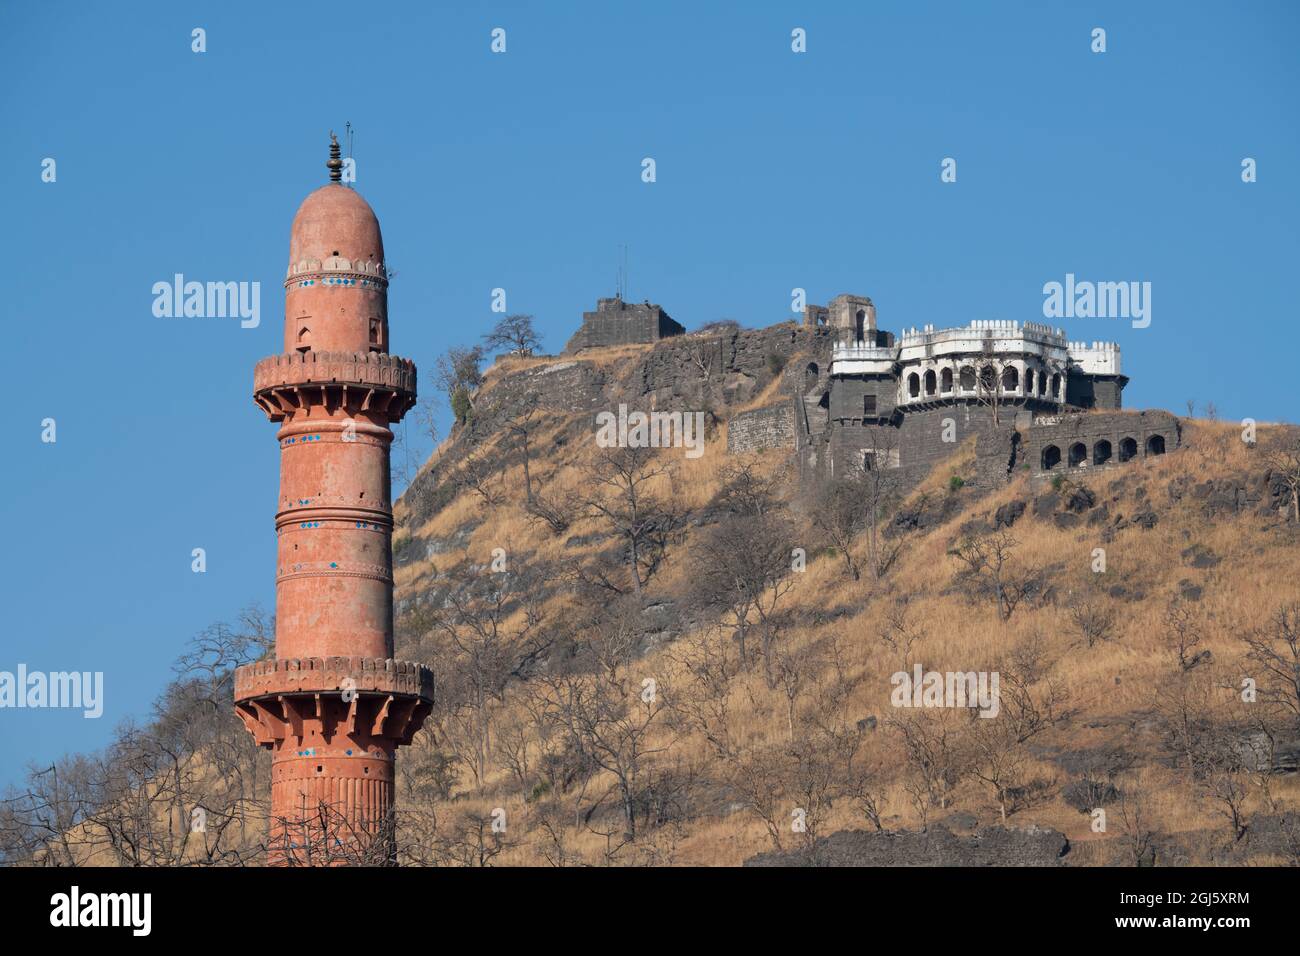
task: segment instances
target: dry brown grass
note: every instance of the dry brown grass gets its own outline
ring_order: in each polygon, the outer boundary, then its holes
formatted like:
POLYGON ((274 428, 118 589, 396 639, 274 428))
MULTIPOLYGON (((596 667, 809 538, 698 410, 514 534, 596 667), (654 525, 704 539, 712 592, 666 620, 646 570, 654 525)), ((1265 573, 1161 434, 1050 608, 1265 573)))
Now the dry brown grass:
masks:
MULTIPOLYGON (((849 606, 853 613, 829 626, 792 628, 780 639, 786 653, 811 655, 815 644, 838 641, 849 673, 859 680, 848 709, 856 716, 889 716, 890 675, 903 663, 879 638, 885 608, 904 595, 923 634, 911 657, 931 670, 993 669, 1015 645, 1037 635, 1051 663, 1050 678, 1068 688, 1075 718, 1044 740, 1056 749, 1080 749, 1134 742, 1134 723, 1153 710, 1153 688, 1172 674, 1171 656, 1161 639, 1163 609, 1185 577, 1201 586, 1207 648, 1226 679, 1235 679, 1243 653, 1241 633, 1260 626, 1282 602, 1300 600, 1294 569, 1300 561, 1300 535, 1263 535, 1256 514, 1209 522, 1188 498, 1171 505, 1164 489, 1173 477, 1204 478, 1260 468, 1259 458, 1240 444, 1237 426, 1196 421, 1185 429, 1184 447, 1171 454, 1079 478, 1108 502, 1113 481, 1129 479, 1111 514, 1135 512, 1134 487, 1142 483, 1159 509, 1160 521, 1151 531, 1129 526, 1104 544, 1096 527, 1059 528, 1028 513, 1014 527, 1016 563, 1026 568, 1053 568, 1059 603, 1023 607, 1005 622, 988 606, 971 604, 950 589, 957 566, 948 553, 962 524, 1014 499, 1030 500, 1034 495, 1025 476, 972 504, 942 527, 911 537, 885 581, 849 581, 835 557, 819 553, 809 532, 807 573, 797 575, 787 605, 805 609, 849 606), (1115 639, 1088 649, 1074 632, 1063 608, 1070 591, 1098 584, 1090 568, 1097 547, 1107 550, 1105 582, 1143 591, 1141 601, 1123 601, 1101 592, 1099 599, 1119 614, 1115 639), (1178 555, 1193 542, 1209 547, 1223 560, 1212 569, 1186 567, 1178 555)), ((468 538, 468 552, 484 562, 494 546, 560 564, 585 559, 583 549, 565 549, 565 538, 599 530, 596 519, 580 518, 559 537, 524 515, 521 467, 504 474, 505 501, 491 511, 462 493, 414 533, 424 539, 447 538, 472 522, 481 521, 468 538)), ((732 865, 771 847, 761 823, 745 813, 717 811, 685 824, 670 858, 675 862, 732 865)), ((1154 820, 1164 833, 1179 833, 1223 826, 1211 807, 1195 795, 1183 775, 1152 760, 1141 770, 1154 820)), ((701 508, 717 495, 725 453, 725 426, 694 462, 675 449, 661 453, 675 467, 656 489, 688 509, 701 508)), ((738 737, 747 741, 779 741, 785 733, 784 701, 754 670, 736 684, 730 702, 738 737)), ((1076 860, 1100 862, 1107 858, 1083 816, 1063 803, 1058 788, 1047 801, 1015 814, 1012 824, 1053 826, 1088 846, 1076 860)), ((534 479, 549 495, 583 490, 594 442, 536 462, 534 479)), ((686 532, 652 587, 668 599, 684 594, 689 584, 686 560, 695 532, 686 532)), ((495 768, 482 789, 516 821, 526 821, 532 810, 501 768, 495 768)), ((969 471, 975 448, 968 443, 930 476, 917 493, 946 494, 949 477, 969 471)), ((988 790, 968 779, 955 792, 955 808, 975 813, 983 824, 997 821, 988 790)), ((890 827, 917 825, 920 821, 896 779, 885 786, 885 817, 890 827)), ((701 736, 677 737, 664 730, 661 744, 673 737, 673 757, 707 768, 715 758, 701 736)), ((671 647, 658 647, 640 662, 639 671, 669 686, 679 679, 671 647)), ((448 555, 399 572, 399 598, 457 559, 448 555)), ((540 851, 531 837, 501 855, 499 863, 541 863, 540 851)), ((577 827, 567 837, 588 860, 599 860, 604 841, 577 827)), ((865 824, 847 804, 835 807, 822 832, 865 824)), ((760 470, 776 475, 788 469, 788 455, 774 452, 753 457, 760 470)), ((1274 790, 1294 807, 1300 799, 1300 780, 1279 781, 1274 790)), ((584 360, 610 360, 645 350, 635 348, 583 352, 584 360)), ((1041 758, 1031 765, 1035 774, 1065 780, 1060 768, 1041 758)), ((871 746, 889 754, 893 745, 879 729, 871 746)), ((517 707, 518 693, 508 696, 504 712, 517 707)), ((1248 813, 1262 809, 1257 793, 1248 804, 1248 813)), ((750 405, 768 401, 771 387, 750 405)), ((700 638, 688 633, 677 644, 700 638)))
MULTIPOLYGON (((764 388, 747 402, 729 412, 730 415, 734 415, 768 406, 783 401, 791 401, 790 397, 784 393, 785 382, 782 376, 778 375, 773 378, 764 388)), ((792 358, 792 362, 797 360, 792 358)))

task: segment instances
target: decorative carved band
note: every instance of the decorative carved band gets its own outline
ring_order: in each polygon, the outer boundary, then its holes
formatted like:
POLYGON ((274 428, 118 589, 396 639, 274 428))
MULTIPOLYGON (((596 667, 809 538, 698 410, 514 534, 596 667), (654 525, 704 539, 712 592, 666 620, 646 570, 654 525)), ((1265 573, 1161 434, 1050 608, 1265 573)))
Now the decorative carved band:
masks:
POLYGON ((334 521, 343 522, 349 527, 359 530, 375 531, 382 530, 391 531, 393 524, 391 511, 385 502, 382 509, 363 509, 352 507, 330 506, 329 502, 332 496, 317 496, 310 499, 302 499, 308 504, 286 508, 276 514, 276 529, 292 528, 311 521, 334 521))
POLYGON ((277 577, 277 583, 288 580, 300 578, 332 576, 367 578, 389 584, 393 582, 391 569, 385 566, 344 562, 298 562, 281 569, 277 577))
POLYGON ((384 264, 370 259, 362 260, 354 260, 340 256, 330 256, 323 259, 303 259, 296 263, 290 263, 286 275, 285 284, 286 288, 296 282, 319 276, 342 276, 368 279, 373 284, 386 288, 388 284, 387 274, 384 264))

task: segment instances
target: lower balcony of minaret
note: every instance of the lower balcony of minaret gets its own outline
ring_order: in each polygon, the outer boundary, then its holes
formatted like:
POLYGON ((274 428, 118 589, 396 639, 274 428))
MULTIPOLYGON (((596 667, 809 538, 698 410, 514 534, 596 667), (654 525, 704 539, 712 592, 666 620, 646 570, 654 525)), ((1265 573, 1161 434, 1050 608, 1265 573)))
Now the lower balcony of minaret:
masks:
POLYGON ((433 707, 433 671, 418 663, 373 658, 332 657, 257 662, 239 667, 235 673, 235 696, 237 711, 258 744, 274 751, 335 746, 340 740, 357 742, 360 751, 372 740, 390 748, 409 743, 433 707))
POLYGON ((271 805, 268 832, 268 861, 274 865, 309 865, 389 862, 393 851, 394 758, 397 747, 409 743, 433 707, 433 673, 423 665, 377 658, 337 657, 258 662, 238 668, 235 675, 236 711, 259 745, 272 751, 271 805))

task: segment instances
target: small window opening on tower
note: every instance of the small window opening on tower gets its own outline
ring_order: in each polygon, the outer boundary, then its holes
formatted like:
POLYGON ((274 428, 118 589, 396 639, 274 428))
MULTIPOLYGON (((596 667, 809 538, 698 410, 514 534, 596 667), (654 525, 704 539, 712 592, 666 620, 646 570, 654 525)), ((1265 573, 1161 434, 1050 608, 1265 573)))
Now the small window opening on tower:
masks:
POLYGON ((304 325, 300 327, 297 337, 297 342, 296 347, 299 352, 306 352, 311 350, 311 334, 308 326, 304 325))

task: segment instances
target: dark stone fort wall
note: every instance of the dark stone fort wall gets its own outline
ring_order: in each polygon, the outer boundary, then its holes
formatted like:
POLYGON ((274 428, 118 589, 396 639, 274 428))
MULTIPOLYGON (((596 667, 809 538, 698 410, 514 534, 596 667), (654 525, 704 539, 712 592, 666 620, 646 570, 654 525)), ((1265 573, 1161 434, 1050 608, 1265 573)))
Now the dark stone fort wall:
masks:
POLYGON ((1136 459, 1147 457, 1150 439, 1155 435, 1163 440, 1164 451, 1171 451, 1180 444, 1180 426, 1177 417, 1163 409, 1138 412, 1110 412, 1063 415, 1054 423, 1040 421, 1022 430, 1023 437, 1022 460, 1035 472, 1043 470, 1043 452, 1049 446, 1055 446, 1060 451, 1060 463, 1051 471, 1068 469, 1070 447, 1081 443, 1086 447, 1088 467, 1092 467, 1098 442, 1109 442, 1112 456, 1108 464, 1120 463, 1121 442, 1131 438, 1136 444, 1136 459))
POLYGON ((685 331, 684 326, 674 320, 658 307, 639 304, 626 304, 621 308, 584 312, 582 324, 566 346, 566 352, 573 352, 584 348, 653 343, 666 338, 682 335, 685 331))
POLYGON ((1075 407, 1105 410, 1118 410, 1122 408, 1122 387, 1117 379, 1111 376, 1096 376, 1071 373, 1066 382, 1066 403, 1075 407))
MULTIPOLYGON (((783 324, 762 329, 740 329, 728 334, 725 346, 727 369, 754 375, 763 370, 770 370, 769 356, 774 355, 787 362, 798 352, 807 352, 823 375, 829 363, 829 338, 823 334, 801 329, 793 323, 783 324)), ((802 369, 790 368, 790 375, 802 374, 802 369)))
POLYGON ((580 348, 650 343, 659 339, 661 328, 658 316, 645 310, 628 309, 623 311, 606 313, 585 313, 582 326, 565 349, 572 352, 580 348))
POLYGON ((656 318, 657 332, 656 339, 680 335, 685 333, 685 327, 676 321, 670 318, 666 313, 659 311, 656 318))
MULTIPOLYGON (((642 409, 693 411, 702 409, 703 374, 699 363, 707 366, 715 391, 730 381, 746 380, 750 393, 771 383, 774 372, 773 358, 780 359, 787 377, 803 382, 805 360, 815 361, 824 369, 825 336, 808 332, 788 323, 760 330, 736 329, 713 335, 678 335, 660 341, 630 368, 617 374, 582 356, 556 357, 555 361, 507 373, 493 385, 491 402, 475 409, 475 428, 492 429, 499 414, 514 414, 532 400, 545 409, 567 412, 583 412, 616 409, 620 401, 642 409)), ((774 407, 790 393, 783 388, 781 399, 768 403, 774 407)), ((746 402, 749 397, 726 395, 746 402)))
POLYGON ((856 376, 836 379, 831 395, 830 416, 832 420, 860 420, 864 414, 864 396, 874 395, 876 399, 876 415, 881 418, 892 417, 897 401, 897 379, 893 376, 856 376))
MULTIPOLYGON (((958 447, 971 436, 992 431, 992 419, 989 409, 979 406, 955 405, 905 413, 900 426, 886 425, 863 425, 858 422, 847 422, 833 430, 831 444, 837 470, 843 466, 860 463, 864 450, 872 447, 873 440, 880 447, 898 447, 900 466, 924 473, 952 455, 958 447), (943 441, 946 419, 953 421, 952 442, 943 441)), ((1005 429, 1014 418, 1014 413, 1004 409, 1005 429)))
POLYGON ((775 362, 779 361, 784 373, 803 382, 806 362, 811 360, 823 371, 826 363, 822 353, 828 350, 827 337, 796 327, 792 322, 759 330, 735 329, 712 335, 696 333, 664 339, 646 355, 639 367, 640 389, 643 395, 655 395, 660 402, 698 402, 702 383, 701 363, 708 367, 715 383, 737 375, 749 381, 752 395, 771 381, 775 362), (807 361, 793 362, 797 353, 804 353, 807 361))
POLYGON ((521 369, 501 376, 492 387, 490 403, 478 403, 470 427, 475 436, 491 434, 500 427, 500 420, 521 413, 531 404, 548 411, 567 413, 600 411, 609 407, 605 394, 609 384, 605 374, 596 364, 579 360, 563 360, 521 369))
POLYGON ((836 470, 861 463, 863 452, 872 447, 873 435, 878 447, 888 447, 892 439, 899 451, 899 465, 911 472, 923 475, 946 459, 971 435, 977 436, 974 474, 961 476, 989 487, 1005 481, 1014 470, 1042 471, 1043 451, 1050 445, 1060 450, 1060 463, 1054 470, 1069 468, 1070 448, 1082 442, 1086 450, 1087 467, 1095 467, 1095 454, 1098 442, 1110 442, 1109 464, 1121 464, 1121 442, 1130 437, 1136 445, 1134 459, 1147 458, 1150 439, 1158 435, 1166 453, 1180 446, 1179 419, 1166 411, 1064 413, 1052 419, 1031 424, 1012 410, 1003 408, 998 425, 994 425, 990 409, 977 405, 957 405, 902 414, 900 427, 845 422, 832 430, 830 444, 836 470), (943 441, 944 419, 953 419, 954 442, 943 441))
POLYGON ((795 404, 789 400, 784 400, 779 403, 738 414, 728 423, 727 450, 732 454, 759 451, 769 449, 794 449, 796 442, 795 404))

